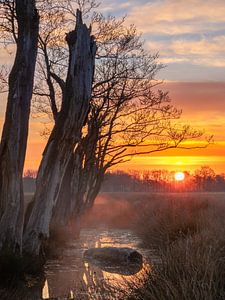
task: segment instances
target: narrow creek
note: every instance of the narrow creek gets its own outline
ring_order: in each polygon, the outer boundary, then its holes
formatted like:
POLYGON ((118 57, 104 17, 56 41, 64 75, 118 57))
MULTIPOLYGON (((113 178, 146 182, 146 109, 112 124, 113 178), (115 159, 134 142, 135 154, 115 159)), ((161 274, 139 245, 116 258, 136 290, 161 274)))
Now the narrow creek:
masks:
POLYGON ((120 285, 125 281, 134 280, 140 276, 143 276, 143 270, 150 269, 150 256, 151 258, 151 263, 154 258, 150 250, 140 248, 140 239, 132 232, 128 230, 122 230, 90 229, 86 229, 81 231, 80 239, 72 243, 64 250, 63 257, 58 260, 48 260, 45 266, 45 274, 46 280, 42 292, 42 299, 47 299, 51 298, 58 299, 98 299, 96 290, 102 282, 107 282, 111 285, 120 285), (109 247, 107 246, 120 247, 126 247, 133 248, 139 251, 143 256, 144 261, 142 270, 140 270, 134 275, 121 275, 114 269, 105 271, 95 265, 88 263, 83 260, 83 254, 86 249, 97 247, 109 247), (94 295, 96 292, 96 298, 94 295))

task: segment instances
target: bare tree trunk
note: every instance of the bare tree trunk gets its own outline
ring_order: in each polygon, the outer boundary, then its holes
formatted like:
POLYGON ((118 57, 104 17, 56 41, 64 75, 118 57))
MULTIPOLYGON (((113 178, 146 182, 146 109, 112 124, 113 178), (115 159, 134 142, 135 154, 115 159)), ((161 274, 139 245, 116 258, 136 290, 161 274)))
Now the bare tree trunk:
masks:
POLYGON ((75 174, 67 173, 63 181, 61 189, 54 212, 52 220, 52 228, 56 229, 60 226, 65 228, 68 227, 72 228, 71 236, 78 236, 79 234, 80 226, 77 224, 80 224, 80 220, 93 206, 96 198, 100 190, 102 182, 104 178, 104 171, 99 171, 93 168, 93 170, 85 174, 85 170, 82 170, 79 175, 77 174, 75 178, 75 174), (77 177, 78 184, 75 191, 73 184, 72 184, 75 180, 77 177))
POLYGON ((52 221, 53 228, 57 228, 59 226, 67 226, 71 221, 74 222, 85 213, 86 200, 91 190, 95 189, 97 181, 96 179, 101 172, 98 168, 96 161, 96 149, 99 136, 99 129, 96 118, 93 118, 88 121, 88 131, 86 135, 79 144, 68 165, 67 170, 63 179, 58 197, 56 207, 55 205, 52 221))
POLYGON ((76 176, 79 183, 77 188, 77 192, 73 194, 74 187, 70 184, 74 181, 70 179, 74 177, 74 173, 72 174, 68 172, 64 178, 62 186, 63 186, 60 191, 57 203, 55 207, 52 219, 51 227, 54 229, 64 229, 70 232, 71 237, 78 237, 80 229, 80 221, 83 215, 85 215, 93 206, 96 198, 100 190, 104 175, 99 176, 95 175, 95 179, 91 178, 91 173, 89 173, 90 178, 82 178, 82 175, 76 176))
POLYGON ((16 0, 16 11, 18 26, 17 48, 15 60, 9 78, 9 90, 6 114, 5 119, 0 148, 0 251, 4 248, 8 248, 12 251, 21 251, 22 234, 23 224, 24 205, 22 181, 22 177, 27 143, 29 119, 35 67, 37 51, 38 35, 39 17, 35 7, 35 0, 16 0))
MULTIPOLYGON (((52 215, 51 226, 54 228, 61 227, 65 227, 69 224, 68 223, 71 211, 72 199, 72 194, 71 179, 74 173, 74 154, 71 158, 70 162, 69 162, 63 179, 57 201, 53 211, 53 217, 52 215)), ((77 176, 77 187, 79 184, 79 176, 77 176)))
POLYGON ((71 236, 76 238, 79 237, 81 228, 81 220, 84 215, 90 211, 94 204, 96 198, 100 190, 101 186, 104 176, 103 174, 95 174, 94 179, 87 180, 85 182, 87 185, 86 189, 84 189, 78 192, 76 196, 73 196, 71 203, 73 200, 73 207, 72 205, 73 210, 70 211, 70 214, 67 214, 68 219, 70 226, 71 236))
POLYGON ((93 37, 90 35, 90 31, 82 21, 81 12, 77 11, 77 21, 75 30, 69 33, 66 38, 69 48, 69 66, 64 95, 63 98, 61 111, 58 116, 53 130, 48 141, 39 170, 37 177, 37 186, 34 198, 34 206, 25 231, 24 238, 24 251, 29 254, 34 255, 39 255, 41 245, 43 240, 49 238, 49 227, 51 220, 53 211, 63 178, 72 155, 77 144, 81 139, 82 129, 86 121, 91 97, 96 47, 93 37))

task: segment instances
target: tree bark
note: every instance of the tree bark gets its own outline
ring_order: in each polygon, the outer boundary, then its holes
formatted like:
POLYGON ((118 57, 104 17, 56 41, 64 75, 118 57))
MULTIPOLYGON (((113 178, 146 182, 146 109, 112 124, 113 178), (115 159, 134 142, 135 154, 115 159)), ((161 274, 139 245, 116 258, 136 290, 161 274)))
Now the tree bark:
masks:
POLYGON ((88 131, 86 135, 79 144, 68 165, 67 170, 63 179, 52 219, 52 227, 54 228, 60 226, 66 226, 77 221, 86 211, 86 206, 92 206, 100 188, 103 177, 99 175, 105 172, 99 169, 96 157, 96 151, 99 135, 99 129, 98 122, 95 118, 91 118, 88 122, 88 131), (94 200, 92 191, 96 190, 96 187, 98 190, 94 198, 94 200), (91 196, 93 200, 90 200, 91 196), (91 205, 87 205, 88 202, 91 205))
POLYGON ((82 21, 81 11, 77 11, 77 20, 75 30, 69 33, 66 38, 69 48, 69 65, 64 95, 62 101, 62 108, 57 118, 55 125, 51 134, 44 152, 42 161, 37 176, 37 186, 34 198, 34 206, 25 231, 24 238, 24 251, 31 255, 39 255, 41 245, 43 240, 49 238, 49 227, 51 220, 53 211, 68 164, 75 150, 76 145, 80 141, 83 127, 86 121, 91 97, 94 69, 94 65, 96 49, 96 45, 90 31, 82 21))
MULTIPOLYGON (((71 158, 70 162, 69 162, 63 179, 57 201, 53 211, 53 214, 51 222, 51 227, 53 228, 62 227, 66 227, 68 224, 70 217, 72 202, 72 194, 71 179, 74 173, 74 154, 71 158)), ((76 184, 78 189, 79 181, 79 176, 77 176, 77 180, 76 184)))
POLYGON ((24 205, 22 179, 23 170, 27 144, 30 109, 33 87, 34 75, 37 52, 38 37, 39 17, 36 9, 34 0, 16 0, 16 11, 18 26, 17 49, 13 67, 9 76, 9 90, 6 113, 0 148, 0 250, 7 248, 14 252, 21 251, 21 247, 23 223, 24 205))

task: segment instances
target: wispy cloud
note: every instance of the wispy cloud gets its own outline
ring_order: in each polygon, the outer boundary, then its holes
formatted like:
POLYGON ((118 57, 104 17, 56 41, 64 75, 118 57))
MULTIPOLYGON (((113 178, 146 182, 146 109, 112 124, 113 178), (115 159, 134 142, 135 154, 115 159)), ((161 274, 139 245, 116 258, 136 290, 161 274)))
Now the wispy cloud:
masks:
POLYGON ((224 141, 224 133, 225 121, 224 117, 225 105, 224 97, 225 89, 225 83, 223 82, 212 83, 202 82, 197 83, 189 82, 184 83, 178 82, 168 82, 164 84, 164 89, 169 91, 173 104, 183 109, 182 119, 184 123, 190 124, 196 128, 201 130, 205 130, 207 135, 213 134, 215 137, 215 142, 224 141))
MULTIPOLYGON (((133 0, 129 1, 120 1, 118 0, 113 3, 108 0, 102 3, 108 7, 108 12, 119 14, 126 13, 128 14, 127 22, 135 24, 139 30, 143 33, 147 43, 147 47, 154 52, 159 51, 162 62, 166 64, 190 64, 202 66, 207 66, 217 68, 225 68, 225 0, 163 0, 139 1, 133 0)), ((185 77, 185 73, 181 76, 185 77)))
POLYGON ((185 39, 185 37, 176 39, 169 41, 165 40, 159 41, 151 41, 147 42, 147 46, 152 52, 159 51, 161 58, 161 62, 166 64, 175 63, 190 63, 202 65, 207 66, 221 67, 225 67, 225 35, 208 38, 201 36, 199 40, 195 40, 185 39))
POLYGON ((134 22, 143 32, 151 32, 172 35, 180 33, 185 34, 185 33, 196 32, 202 33, 204 31, 211 31, 221 29, 225 29, 225 2, 222 0, 188 0, 190 1, 182 0, 155 0, 139 6, 133 6, 129 13, 129 20, 134 22))

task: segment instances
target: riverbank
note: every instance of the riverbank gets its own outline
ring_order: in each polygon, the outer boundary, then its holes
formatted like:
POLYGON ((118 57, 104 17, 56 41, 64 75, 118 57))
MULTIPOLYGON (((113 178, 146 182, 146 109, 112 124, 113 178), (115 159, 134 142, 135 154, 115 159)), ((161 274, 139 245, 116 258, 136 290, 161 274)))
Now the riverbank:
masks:
POLYGON ((138 235, 142 240, 143 245, 147 248, 154 249, 160 259, 160 264, 155 264, 150 272, 148 272, 142 282, 142 288, 133 286, 132 293, 125 293, 128 300, 139 300, 146 299, 157 300, 161 299, 190 300, 200 300, 204 299, 215 300, 221 300, 225 299, 225 285, 224 281, 225 275, 225 199, 214 196, 205 194, 200 197, 197 195, 179 197, 168 199, 159 199, 146 203, 141 216, 137 221, 135 228, 138 235))
POLYGON ((153 194, 143 193, 108 193, 99 195, 95 205, 88 215, 82 220, 82 229, 80 239, 71 241, 65 248, 61 256, 57 258, 48 259, 44 267, 44 277, 26 278, 26 285, 20 284, 16 288, 0 291, 0 300, 16 299, 20 300, 61 299, 92 299, 96 300, 115 299, 146 300, 151 299, 200 300, 205 299, 216 300, 225 299, 225 288, 224 284, 225 268, 225 194, 188 193, 166 194, 157 193, 153 194), (83 254, 85 250, 95 247, 129 247, 137 250, 144 256, 144 268, 135 275, 125 277, 114 270, 107 272, 84 261, 83 254))

